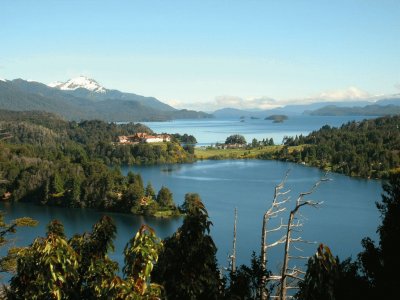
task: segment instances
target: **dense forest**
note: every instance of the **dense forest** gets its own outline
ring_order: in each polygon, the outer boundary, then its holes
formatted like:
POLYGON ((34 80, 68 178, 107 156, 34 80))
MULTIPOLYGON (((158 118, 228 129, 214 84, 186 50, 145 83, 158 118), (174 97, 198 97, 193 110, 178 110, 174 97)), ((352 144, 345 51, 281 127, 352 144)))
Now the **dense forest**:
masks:
POLYGON ((143 125, 130 123, 117 125, 100 121, 68 122, 48 113, 34 112, 19 113, 0 110, 0 195, 4 200, 19 201, 29 201, 43 204, 70 207, 86 207, 104 210, 167 216, 178 212, 168 189, 163 187, 157 196, 150 183, 145 187, 139 174, 130 174, 123 176, 118 168, 112 168, 112 165, 129 164, 172 163, 188 162, 193 160, 193 155, 183 148, 175 137, 172 142, 152 144, 141 143, 120 145, 116 142, 119 135, 129 135, 138 132, 152 132, 149 128, 143 125))
POLYGON ((273 146, 274 142, 268 139, 261 141, 254 140, 247 144, 243 136, 234 135, 227 138, 227 142, 234 138, 234 142, 238 143, 239 139, 245 144, 239 149, 224 149, 217 144, 216 147, 211 147, 196 150, 197 157, 201 159, 269 159, 289 161, 320 168, 329 171, 340 173, 347 175, 368 178, 388 178, 389 172, 400 168, 400 116, 387 116, 374 119, 364 120, 360 122, 353 121, 345 124, 338 128, 327 125, 316 131, 312 132, 306 136, 284 137, 282 145, 273 146))
MULTIPOLYGON (((388 177, 389 172, 400 167, 400 116, 390 116, 367 120, 359 122, 352 121, 337 128, 326 125, 317 131, 312 132, 306 136, 286 137, 283 142, 285 147, 282 148, 278 154, 274 154, 274 158, 282 159, 301 163, 352 176, 358 176, 368 178, 384 178, 388 177), (293 151, 288 150, 290 146, 302 146, 298 149, 293 151)), ((273 154, 267 154, 265 158, 271 158, 273 154)))

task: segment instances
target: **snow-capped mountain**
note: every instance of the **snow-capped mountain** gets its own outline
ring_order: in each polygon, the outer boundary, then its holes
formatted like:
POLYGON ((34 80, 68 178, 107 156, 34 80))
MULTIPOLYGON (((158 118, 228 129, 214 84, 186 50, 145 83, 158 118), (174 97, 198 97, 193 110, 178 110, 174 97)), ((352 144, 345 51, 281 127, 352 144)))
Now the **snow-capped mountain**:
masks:
POLYGON ((96 81, 92 79, 88 78, 84 76, 79 76, 79 77, 71 79, 65 82, 58 82, 60 81, 50 83, 48 86, 62 90, 75 90, 79 88, 83 88, 96 93, 105 93, 107 90, 96 81))

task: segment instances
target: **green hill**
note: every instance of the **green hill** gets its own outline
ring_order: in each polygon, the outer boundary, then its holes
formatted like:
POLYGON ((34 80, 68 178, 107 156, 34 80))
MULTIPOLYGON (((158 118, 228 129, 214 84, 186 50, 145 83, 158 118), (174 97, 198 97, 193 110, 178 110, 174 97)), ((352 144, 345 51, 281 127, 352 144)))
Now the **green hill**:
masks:
POLYGON ((320 130, 313 132, 306 136, 299 136, 287 138, 284 144, 285 146, 280 153, 279 158, 318 167, 352 176, 359 176, 369 178, 380 178, 387 177, 390 171, 400 167, 400 116, 390 116, 356 122, 354 121, 343 125, 339 128, 331 127, 327 125, 323 126, 320 130), (300 150, 289 153, 287 147, 302 145, 300 150))

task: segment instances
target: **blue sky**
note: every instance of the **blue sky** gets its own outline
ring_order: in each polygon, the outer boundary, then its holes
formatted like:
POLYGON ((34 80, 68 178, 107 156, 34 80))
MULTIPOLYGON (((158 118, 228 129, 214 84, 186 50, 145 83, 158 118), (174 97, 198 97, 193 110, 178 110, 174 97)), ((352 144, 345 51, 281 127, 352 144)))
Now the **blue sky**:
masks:
POLYGON ((96 79, 103 86, 155 97, 179 107, 202 109, 229 106, 248 108, 254 106, 266 108, 281 104, 319 99, 363 98, 376 95, 400 93, 400 0, 365 0, 305 1, 301 0, 227 1, 74 1, 17 1, 2 1, 0 8, 0 77, 7 79, 22 78, 47 83, 83 75, 96 79))

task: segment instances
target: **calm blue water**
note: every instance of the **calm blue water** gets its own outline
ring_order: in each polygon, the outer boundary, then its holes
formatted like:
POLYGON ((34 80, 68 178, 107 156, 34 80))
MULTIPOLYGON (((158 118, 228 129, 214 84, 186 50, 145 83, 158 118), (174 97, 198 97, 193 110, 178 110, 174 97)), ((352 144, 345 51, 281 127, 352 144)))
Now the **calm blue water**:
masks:
MULTIPOLYGON (((308 190, 324 174, 317 169, 284 162, 252 160, 244 161, 234 161, 202 161, 197 163, 171 166, 125 167, 121 170, 125 173, 132 169, 142 174, 144 182, 151 180, 155 188, 159 189, 164 184, 171 189, 178 204, 183 203, 184 195, 189 192, 199 193, 207 208, 213 224, 212 235, 218 248, 218 258, 221 265, 227 266, 227 257, 231 250, 234 208, 238 207, 237 254, 239 263, 248 263, 252 250, 259 252, 262 217, 272 198, 274 187, 279 182, 290 167, 291 173, 286 186, 291 189, 292 202, 288 206, 292 207, 297 194, 308 190)), ((374 203, 380 200, 381 186, 379 181, 356 179, 340 175, 330 174, 331 181, 323 183, 320 187, 310 198, 314 200, 324 202, 319 209, 309 208, 302 210, 304 225, 302 236, 307 239, 328 244, 334 253, 343 258, 351 255, 355 256, 361 249, 360 242, 363 237, 370 236, 374 238, 379 219, 378 213, 374 203)), ((12 205, 0 203, 0 208, 6 212, 7 219, 28 216, 40 221, 40 225, 35 228, 19 229, 15 243, 19 245, 27 245, 37 236, 44 236, 45 226, 51 219, 59 219, 64 223, 67 235, 89 231, 93 223, 98 220, 103 213, 87 210, 35 206, 21 203, 12 205)), ((166 220, 118 214, 109 214, 116 220, 118 231, 116 250, 112 257, 120 262, 121 267, 123 262, 122 252, 126 243, 135 233, 143 222, 153 227, 161 238, 170 235, 181 225, 181 219, 166 220)), ((275 270, 281 261, 281 249, 276 249, 270 252, 270 268, 275 270)), ((315 252, 316 245, 312 245, 304 249, 304 254, 311 255, 315 252)), ((270 237, 271 242, 281 235, 276 234, 270 237)), ((280 219, 274 219, 273 223, 278 223, 280 219)), ((287 216, 283 215, 285 222, 287 216)))
POLYGON ((146 122, 144 123, 157 133, 170 133, 191 134, 195 136, 198 142, 198 146, 214 144, 217 142, 223 143, 230 134, 240 134, 244 136, 249 143, 254 138, 260 140, 273 137, 275 144, 280 144, 284 136, 293 136, 302 134, 305 135, 326 125, 338 127, 344 123, 354 120, 358 121, 370 117, 356 116, 289 116, 289 119, 282 123, 274 123, 270 120, 256 119, 255 120, 247 118, 244 123, 237 119, 176 120, 165 122, 146 122))
MULTIPOLYGON (((173 192, 175 200, 178 204, 183 203, 184 195, 189 192, 195 192, 199 193, 208 210, 211 219, 214 225, 212 233, 219 250, 218 257, 220 264, 225 264, 232 243, 234 208, 238 207, 238 227, 237 232, 238 262, 247 263, 253 250, 259 252, 262 217, 273 196, 274 187, 280 182, 287 170, 291 169, 287 183, 292 199, 288 207, 293 207, 295 200, 300 192, 307 191, 325 174, 317 169, 285 162, 252 160, 232 160, 230 161, 204 161, 193 164, 178 165, 173 168, 158 166, 123 168, 124 174, 130 170, 141 172, 144 182, 151 180, 155 188, 159 189, 163 185, 168 186, 173 192)), ((363 237, 368 236, 375 238, 375 233, 379 220, 379 215, 374 203, 380 200, 381 186, 380 181, 357 179, 335 174, 329 174, 331 181, 323 183, 308 199, 324 202, 318 209, 307 207, 302 211, 304 226, 302 236, 309 240, 325 243, 330 246, 333 252, 343 258, 357 254, 361 249, 360 242, 363 237)), ((272 265, 278 265, 281 261, 281 248, 271 252, 270 260, 272 265)), ((311 254, 315 252, 316 245, 312 245, 308 249, 304 247, 305 253, 311 254)), ((280 234, 273 234, 270 241, 280 237, 280 234)), ((274 219, 271 225, 279 223, 281 219, 274 219)), ((286 223, 287 217, 286 213, 283 217, 286 223)))

